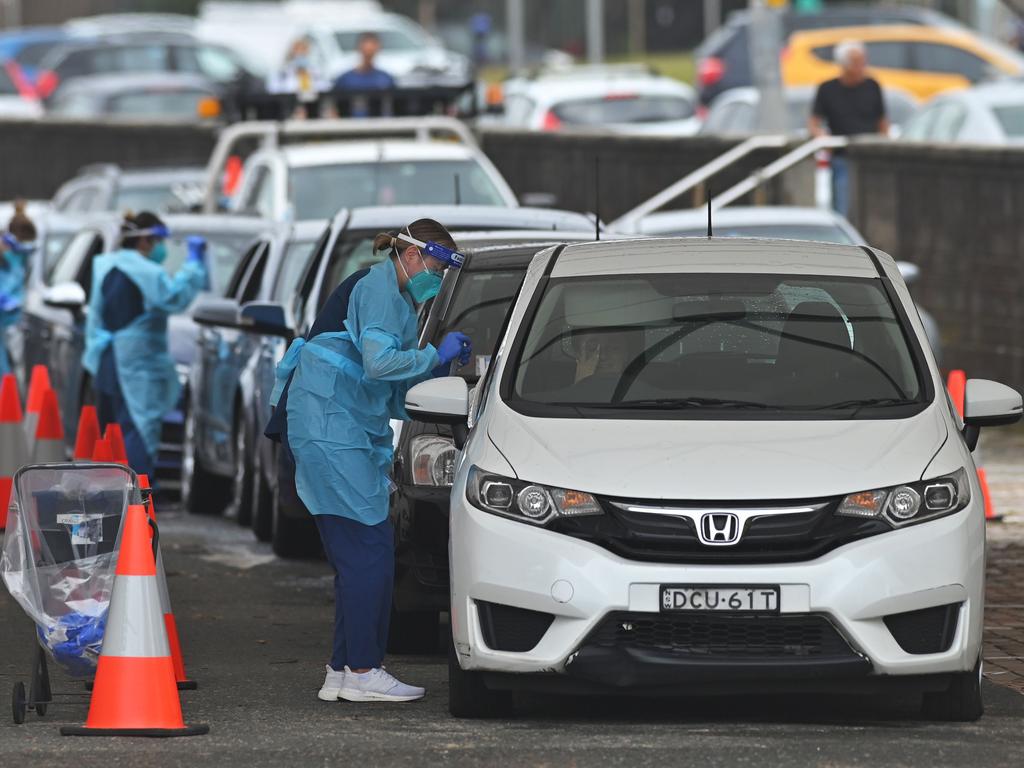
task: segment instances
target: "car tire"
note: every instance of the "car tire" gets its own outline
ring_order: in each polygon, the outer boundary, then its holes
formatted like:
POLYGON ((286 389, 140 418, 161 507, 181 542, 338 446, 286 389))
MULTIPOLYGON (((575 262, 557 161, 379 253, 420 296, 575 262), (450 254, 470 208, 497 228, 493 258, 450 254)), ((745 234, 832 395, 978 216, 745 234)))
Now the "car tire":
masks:
POLYGON ((954 674, 947 689, 940 692, 931 692, 923 694, 922 711, 924 717, 930 720, 954 722, 974 722, 982 716, 984 709, 981 686, 982 676, 982 662, 980 656, 974 669, 969 672, 954 674))
POLYGON ((195 452, 195 425, 190 409, 186 412, 182 454, 181 484, 182 504, 189 513, 200 515, 221 515, 232 496, 232 479, 224 478, 207 471, 195 452))
POLYGON ((491 719, 511 716, 514 710, 512 693, 507 691, 495 691, 486 687, 481 673, 463 670, 459 664, 455 651, 453 642, 449 640, 448 657, 449 685, 449 710, 452 717, 468 719, 491 719))
POLYGON ((251 494, 253 501, 253 507, 250 524, 253 532, 257 539, 262 542, 267 542, 271 541, 273 530, 273 497, 271 488, 266 478, 258 458, 255 458, 252 470, 252 481, 253 487, 251 494))
POLYGON ((273 552, 280 557, 286 559, 314 558, 323 554, 318 532, 312 516, 294 517, 282 512, 279 496, 275 493, 273 506, 271 540, 273 552))
POLYGON ((244 527, 250 527, 252 518, 253 492, 252 484, 253 458, 254 451, 250 432, 245 423, 240 407, 236 412, 234 423, 235 455, 235 470, 232 499, 230 504, 238 524, 244 527))
POLYGON ((397 611, 392 605, 387 653, 403 655, 419 655, 436 653, 439 647, 440 632, 439 627, 440 611, 425 611, 407 612, 397 611))

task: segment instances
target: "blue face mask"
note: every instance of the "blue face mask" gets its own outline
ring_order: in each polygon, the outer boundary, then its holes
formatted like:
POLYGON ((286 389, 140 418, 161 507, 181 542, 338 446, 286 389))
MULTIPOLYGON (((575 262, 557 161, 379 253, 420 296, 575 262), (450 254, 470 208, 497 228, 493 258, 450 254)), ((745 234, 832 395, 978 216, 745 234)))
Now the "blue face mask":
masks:
POLYGON ((149 254, 149 259, 158 264, 162 264, 166 259, 168 254, 166 244, 161 240, 156 243, 149 254))

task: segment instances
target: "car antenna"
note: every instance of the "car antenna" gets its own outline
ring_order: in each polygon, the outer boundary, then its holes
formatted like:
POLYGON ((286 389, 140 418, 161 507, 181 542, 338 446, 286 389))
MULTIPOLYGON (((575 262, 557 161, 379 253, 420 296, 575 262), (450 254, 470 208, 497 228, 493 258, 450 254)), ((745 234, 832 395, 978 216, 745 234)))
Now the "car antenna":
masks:
POLYGON ((708 190, 707 209, 707 236, 710 240, 713 236, 712 215, 712 194, 709 186, 708 190))
POLYGON ((454 176, 454 193, 455 205, 457 206, 461 205, 460 175, 456 173, 454 176))
POLYGON ((599 156, 595 154, 594 161, 594 179, 595 201, 595 240, 600 241, 600 160, 599 156))

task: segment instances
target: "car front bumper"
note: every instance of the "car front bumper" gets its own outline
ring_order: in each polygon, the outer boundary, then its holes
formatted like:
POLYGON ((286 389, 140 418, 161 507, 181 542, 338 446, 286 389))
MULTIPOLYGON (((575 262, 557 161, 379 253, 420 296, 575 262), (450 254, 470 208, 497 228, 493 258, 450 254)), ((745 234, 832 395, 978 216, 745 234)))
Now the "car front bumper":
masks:
POLYGON ((451 515, 452 625, 460 665, 465 669, 501 673, 551 673, 626 688, 695 680, 765 680, 782 677, 927 676, 972 670, 979 654, 982 634, 985 534, 980 492, 974 492, 972 504, 955 515, 860 540, 807 562, 748 565, 681 565, 628 561, 594 544, 482 512, 455 494, 451 515), (675 615, 660 613, 660 586, 668 584, 719 585, 780 585, 780 616, 827 622, 849 646, 847 658, 797 657, 784 666, 774 659, 695 658, 593 642, 595 634, 618 616, 657 618, 675 615), (526 609, 554 617, 534 647, 526 651, 500 651, 488 646, 481 612, 486 604, 526 609), (956 623, 946 650, 913 654, 903 649, 884 617, 945 606, 956 623))

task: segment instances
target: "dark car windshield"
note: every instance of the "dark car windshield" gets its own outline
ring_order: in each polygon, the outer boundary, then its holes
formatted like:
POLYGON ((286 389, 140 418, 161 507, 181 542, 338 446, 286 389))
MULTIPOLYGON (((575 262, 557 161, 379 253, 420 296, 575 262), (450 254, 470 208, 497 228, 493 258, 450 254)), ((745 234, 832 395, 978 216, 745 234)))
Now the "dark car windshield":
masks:
POLYGON ((407 162, 355 163, 293 168, 289 174, 290 197, 294 203, 296 217, 302 219, 331 218, 339 208, 385 205, 427 205, 431 204, 506 205, 504 200, 492 181, 480 166, 471 161, 411 161, 407 162))
POLYGON ((210 276, 209 290, 218 295, 223 295, 246 247, 252 239, 250 236, 219 233, 215 234, 184 232, 174 233, 166 241, 168 255, 163 265, 168 274, 174 274, 181 268, 187 255, 187 237, 193 234, 200 234, 208 240, 207 259, 210 276))
POLYGON ((436 332, 430 341, 436 346, 448 331, 460 331, 471 337, 474 357, 465 367, 453 362, 452 373, 474 380, 483 375, 495 348, 508 310, 524 278, 525 268, 517 269, 468 271, 459 276, 450 301, 436 332))
POLYGON ((524 329, 517 365, 510 374, 512 404, 563 416, 703 418, 791 417, 837 418, 902 416, 923 401, 921 378, 896 314, 879 279, 747 274, 674 274, 551 279, 524 329))

